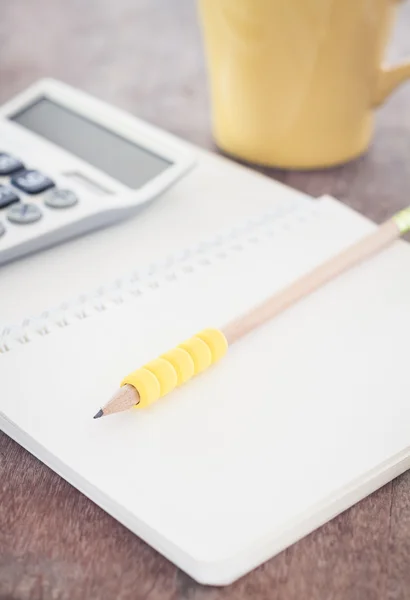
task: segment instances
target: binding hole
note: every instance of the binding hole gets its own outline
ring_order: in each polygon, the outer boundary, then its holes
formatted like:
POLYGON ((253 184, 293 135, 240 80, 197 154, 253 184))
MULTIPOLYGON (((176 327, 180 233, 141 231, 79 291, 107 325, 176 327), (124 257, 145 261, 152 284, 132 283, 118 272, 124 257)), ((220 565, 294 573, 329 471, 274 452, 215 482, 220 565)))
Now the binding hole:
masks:
POLYGON ((105 311, 107 307, 103 303, 99 303, 99 304, 94 305, 94 308, 99 312, 105 311))
POLYGON ((112 298, 112 300, 116 305, 120 305, 124 303, 124 298, 122 296, 119 296, 112 298))

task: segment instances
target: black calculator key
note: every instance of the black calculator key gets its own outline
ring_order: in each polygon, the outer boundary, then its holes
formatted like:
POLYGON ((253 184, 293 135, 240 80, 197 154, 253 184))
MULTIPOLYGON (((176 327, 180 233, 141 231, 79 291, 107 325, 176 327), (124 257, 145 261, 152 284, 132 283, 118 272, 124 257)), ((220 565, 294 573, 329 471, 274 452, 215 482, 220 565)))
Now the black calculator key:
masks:
POLYGON ((0 153, 0 176, 6 176, 16 172, 24 168, 24 164, 18 159, 6 153, 0 153))
POLYGON ((35 170, 24 170, 11 177, 11 183, 17 188, 28 194, 37 194, 55 186, 54 182, 48 177, 39 171, 35 170))
POLYGON ((28 203, 19 203, 10 207, 7 213, 7 217, 9 221, 15 224, 28 224, 33 223, 37 221, 42 217, 42 213, 40 209, 36 204, 28 203))
POLYGON ((0 209, 9 206, 9 205, 19 201, 19 197, 18 196, 13 189, 7 186, 0 185, 0 209))

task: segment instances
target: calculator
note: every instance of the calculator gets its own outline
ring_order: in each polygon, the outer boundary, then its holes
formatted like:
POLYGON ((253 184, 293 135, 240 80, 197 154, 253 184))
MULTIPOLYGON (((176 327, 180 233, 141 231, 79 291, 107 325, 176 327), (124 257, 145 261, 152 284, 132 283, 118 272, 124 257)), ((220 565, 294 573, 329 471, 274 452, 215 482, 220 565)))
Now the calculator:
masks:
POLYGON ((194 166, 196 159, 189 144, 162 130, 83 92, 53 79, 42 79, 0 107, 0 265, 4 263, 93 230, 131 217, 145 205, 171 186, 194 166))

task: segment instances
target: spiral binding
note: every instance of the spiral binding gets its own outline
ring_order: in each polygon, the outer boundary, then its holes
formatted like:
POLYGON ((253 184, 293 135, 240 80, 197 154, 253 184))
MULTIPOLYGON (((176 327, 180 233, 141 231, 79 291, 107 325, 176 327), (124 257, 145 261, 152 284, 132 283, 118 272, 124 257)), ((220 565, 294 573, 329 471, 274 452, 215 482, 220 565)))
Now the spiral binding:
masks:
POLYGON ((147 268, 133 271, 132 273, 96 290, 89 294, 84 294, 38 315, 24 319, 20 324, 4 326, 0 332, 0 355, 8 353, 16 347, 25 345, 37 338, 48 336, 55 330, 61 330, 76 322, 90 318, 94 315, 119 307, 126 302, 135 300, 148 293, 154 293, 164 285, 178 281, 181 277, 187 277, 198 269, 204 269, 219 261, 224 260, 234 253, 240 252, 266 238, 296 231, 307 222, 315 218, 318 213, 316 205, 310 203, 305 205, 292 205, 252 217, 228 230, 217 234, 213 238, 201 242, 194 247, 183 249, 180 253, 168 255, 163 261, 151 264, 147 268))

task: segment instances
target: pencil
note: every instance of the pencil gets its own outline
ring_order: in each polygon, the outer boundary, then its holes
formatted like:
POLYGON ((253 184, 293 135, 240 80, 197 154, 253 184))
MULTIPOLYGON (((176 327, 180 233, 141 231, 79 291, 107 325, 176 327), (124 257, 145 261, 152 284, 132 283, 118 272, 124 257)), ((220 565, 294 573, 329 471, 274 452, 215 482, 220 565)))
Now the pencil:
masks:
POLYGON ((398 213, 382 224, 373 232, 330 259, 251 310, 220 329, 207 329, 198 333, 175 348, 126 376, 113 396, 93 417, 96 418, 128 410, 132 408, 146 408, 162 397, 200 373, 223 357, 230 346, 336 277, 386 248, 402 235, 410 230, 410 206, 398 213))

